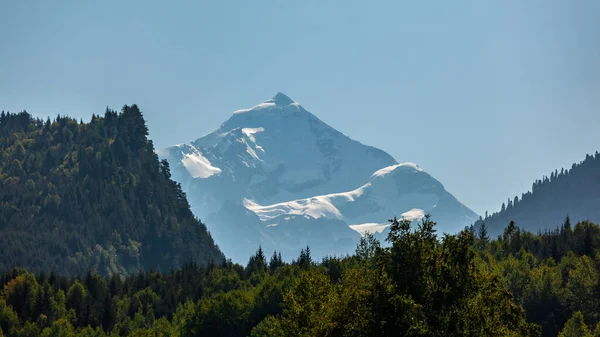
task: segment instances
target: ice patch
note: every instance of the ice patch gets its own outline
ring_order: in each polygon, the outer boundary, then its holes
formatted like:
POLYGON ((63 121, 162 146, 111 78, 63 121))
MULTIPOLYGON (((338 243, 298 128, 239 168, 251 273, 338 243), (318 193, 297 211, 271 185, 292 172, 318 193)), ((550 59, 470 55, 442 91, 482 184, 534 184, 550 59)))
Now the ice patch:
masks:
POLYGON ((401 217, 405 220, 413 221, 416 220, 420 220, 424 218, 425 214, 424 210, 416 208, 414 208, 410 210, 401 214, 401 217))
POLYGON ((365 236, 368 233, 372 234, 377 233, 381 233, 389 226, 391 225, 387 224, 371 223, 363 223, 365 224, 350 225, 349 227, 357 232, 361 234, 361 236, 365 236))
POLYGON ((277 105, 273 102, 266 102, 259 104, 249 109, 243 109, 237 110, 232 113, 235 115, 240 114, 247 113, 251 111, 265 109, 274 107, 277 105))
POLYGON ((424 171, 420 168, 415 163, 409 162, 405 162, 407 163, 403 163, 390 166, 381 169, 375 172, 372 176, 372 178, 377 177, 381 177, 391 173, 392 172, 398 168, 403 167, 411 168, 417 171, 421 172, 424 171))
POLYGON ((235 141, 244 143, 246 146, 246 151, 250 156, 256 160, 262 161, 257 154, 255 150, 259 150, 265 152, 263 148, 257 144, 256 145, 256 140, 254 135, 255 133, 264 132, 264 128, 260 127, 258 128, 241 128, 242 134, 249 138, 247 142, 245 138, 241 138, 235 141))
POLYGON ((256 149, 262 151, 264 154, 264 149, 256 143, 256 140, 254 135, 255 133, 264 132, 264 128, 260 127, 258 128, 242 128, 241 130, 244 135, 246 135, 246 137, 253 142, 256 149))
POLYGON ((193 178, 207 178, 214 175, 219 174, 223 171, 220 168, 212 166, 209 160, 203 156, 199 152, 195 152, 191 154, 185 154, 183 159, 181 161, 184 166, 193 178))
MULTIPOLYGON (((377 233, 382 233, 386 228, 390 226, 390 224, 370 223, 365 223, 361 224, 350 225, 349 227, 359 233, 364 236, 368 233, 372 234, 377 233)), ((401 214, 401 218, 405 220, 413 221, 422 219, 425 214, 424 210, 415 208, 401 214)))
POLYGON ((260 128, 242 128, 241 131, 253 141, 255 141, 254 136, 253 136, 255 133, 264 132, 264 128, 262 127, 258 127, 260 128))
POLYGON ((247 143, 246 144, 246 151, 249 155, 255 159, 260 161, 261 160, 256 153, 254 149, 247 143))
POLYGON ((342 215, 338 209, 332 204, 327 196, 320 196, 307 199, 302 199, 265 206, 260 205, 247 199, 244 200, 244 206, 256 214, 263 221, 268 221, 276 218, 282 215, 300 215, 309 216, 316 219, 320 217, 338 219, 342 219, 342 215))
POLYGON ((330 219, 344 219, 343 215, 335 205, 342 205, 355 200, 364 194, 366 188, 372 186, 368 183, 362 187, 352 191, 348 192, 327 194, 304 199, 300 199, 263 206, 258 204, 253 201, 248 199, 244 199, 244 206, 248 209, 257 214, 262 221, 269 221, 282 215, 300 215, 309 216, 316 219, 323 217, 330 219))

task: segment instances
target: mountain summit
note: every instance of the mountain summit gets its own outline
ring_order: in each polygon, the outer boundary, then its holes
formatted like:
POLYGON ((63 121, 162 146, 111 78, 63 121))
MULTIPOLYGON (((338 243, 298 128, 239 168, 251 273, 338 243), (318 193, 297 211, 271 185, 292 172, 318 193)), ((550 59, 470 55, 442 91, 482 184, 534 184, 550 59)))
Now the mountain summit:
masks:
POLYGON ((269 100, 265 102, 270 103, 275 103, 275 105, 280 106, 284 106, 289 105, 296 102, 290 98, 286 95, 280 92, 279 92, 269 100))
POLYGON ((303 246, 310 245, 313 254, 338 254, 353 251, 360 235, 371 227, 361 225, 373 223, 380 224, 379 229, 385 228, 387 219, 396 215, 433 213, 440 222, 440 229, 450 231, 461 228, 476 221, 476 215, 447 192, 441 184, 414 164, 400 164, 386 152, 351 139, 328 125, 283 93, 277 93, 274 97, 249 109, 238 110, 216 130, 190 143, 171 147, 161 153, 169 160, 174 178, 181 183, 196 215, 207 221, 207 225, 219 245, 227 256, 242 262, 262 244, 264 249, 276 249, 291 260, 303 246))
MULTIPOLYGON (((201 181, 202 188, 216 188, 211 196, 202 196, 201 202, 191 202, 201 215, 211 213, 222 207, 222 201, 234 197, 231 193, 263 203, 269 204, 345 190, 350 186, 356 187, 362 185, 376 170, 397 163, 392 157, 383 151, 354 141, 331 127, 306 110, 296 102, 279 92, 274 98, 249 109, 238 110, 216 130, 188 144, 171 147, 168 151, 168 157, 183 186, 198 185, 197 178, 203 179, 210 178, 211 183, 201 181)), ((195 199, 194 193, 189 193, 191 198, 195 199)))

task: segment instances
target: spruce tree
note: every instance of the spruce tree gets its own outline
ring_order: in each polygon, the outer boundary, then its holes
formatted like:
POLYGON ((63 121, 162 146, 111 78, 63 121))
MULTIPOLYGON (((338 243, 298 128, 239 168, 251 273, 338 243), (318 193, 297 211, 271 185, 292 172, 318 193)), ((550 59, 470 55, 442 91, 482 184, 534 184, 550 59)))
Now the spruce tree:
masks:
POLYGON ((488 243, 489 241, 489 237, 487 232, 487 228, 485 224, 486 223, 482 223, 479 229, 478 238, 480 240, 485 243, 488 243))
POLYGON ((565 220, 563 224, 563 229, 566 230, 571 230, 571 226, 570 217, 567 215, 565 220))

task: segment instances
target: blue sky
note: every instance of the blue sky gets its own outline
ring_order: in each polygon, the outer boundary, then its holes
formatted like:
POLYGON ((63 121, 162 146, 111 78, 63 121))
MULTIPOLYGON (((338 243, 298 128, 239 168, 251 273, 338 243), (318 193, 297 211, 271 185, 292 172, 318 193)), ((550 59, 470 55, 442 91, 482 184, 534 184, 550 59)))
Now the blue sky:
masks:
POLYGON ((410 1, 219 1, 62 1, 2 1, 0 10, 0 109, 15 111, 26 110, 37 116, 65 114, 86 119, 93 113, 103 113, 106 106, 115 108, 136 102, 144 112, 156 147, 191 141, 217 128, 234 110, 259 104, 281 90, 326 122, 356 140, 385 149, 399 161, 414 161, 444 184, 445 188, 478 213, 497 210, 502 202, 529 189, 534 180, 556 168, 567 167, 600 148, 598 134, 600 116, 600 0, 410 1))

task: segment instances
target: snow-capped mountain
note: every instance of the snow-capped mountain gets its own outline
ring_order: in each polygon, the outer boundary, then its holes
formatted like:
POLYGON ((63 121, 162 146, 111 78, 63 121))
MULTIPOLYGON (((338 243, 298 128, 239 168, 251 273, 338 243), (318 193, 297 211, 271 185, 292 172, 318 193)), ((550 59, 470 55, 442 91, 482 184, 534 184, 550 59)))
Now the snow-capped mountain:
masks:
POLYGON ((466 207, 459 213, 438 212, 438 205, 445 207, 449 204, 454 207, 460 207, 460 203, 448 193, 444 189, 441 184, 413 163, 404 163, 390 166, 379 170, 373 174, 367 183, 356 189, 346 192, 335 193, 263 206, 247 199, 243 202, 246 208, 258 215, 260 220, 272 226, 278 225, 281 220, 291 216, 300 215, 310 217, 315 219, 322 218, 343 220, 353 229, 361 233, 371 230, 379 232, 387 225, 386 220, 392 215, 397 215, 398 210, 407 210, 399 216, 406 219, 415 220, 420 220, 426 213, 430 213, 435 219, 443 217, 443 223, 460 225, 454 227, 445 225, 443 229, 450 233, 464 228, 463 224, 473 220, 466 207), (372 225, 375 219, 382 219, 384 224, 372 225))
POLYGON ((216 130, 190 143, 174 146, 160 152, 161 156, 169 160, 174 179, 181 182, 196 215, 205 220, 215 239, 227 256, 242 263, 262 244, 264 249, 276 249, 289 259, 295 257, 301 248, 310 245, 313 255, 352 252, 361 233, 368 231, 380 232, 385 228, 387 219, 396 215, 418 220, 425 213, 431 213, 443 231, 455 231, 475 221, 476 215, 447 192, 439 182, 412 163, 399 164, 390 155, 379 149, 359 143, 332 128, 281 92, 272 98, 250 109, 238 110, 216 130))

